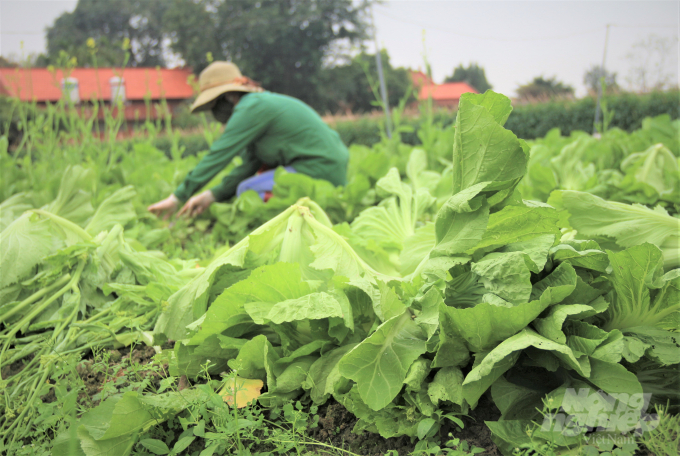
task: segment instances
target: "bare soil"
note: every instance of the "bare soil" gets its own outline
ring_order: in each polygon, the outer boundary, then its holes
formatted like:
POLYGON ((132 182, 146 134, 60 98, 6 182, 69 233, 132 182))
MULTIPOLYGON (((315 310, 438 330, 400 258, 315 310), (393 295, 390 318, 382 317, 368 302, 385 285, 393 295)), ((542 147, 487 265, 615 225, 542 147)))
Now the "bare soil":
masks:
MULTIPOLYGON (((340 404, 331 399, 323 406, 319 408, 319 427, 311 430, 310 436, 315 439, 353 452, 363 456, 381 456, 391 450, 396 450, 400 456, 406 456, 413 452, 416 441, 411 441, 410 437, 383 438, 378 434, 367 432, 351 433, 358 419, 340 404)), ((485 420, 497 420, 500 416, 500 412, 497 408, 487 397, 483 395, 477 408, 471 412, 469 416, 461 417, 464 424, 463 430, 453 424, 443 426, 440 432, 442 441, 441 445, 452 436, 467 441, 471 448, 475 446, 484 449, 483 455, 496 456, 501 454, 491 439, 490 429, 484 424, 485 420)))
MULTIPOLYGON (((108 382, 115 382, 117 389, 129 385, 129 381, 145 378, 152 386, 158 386, 167 373, 167 365, 161 369, 143 368, 153 360, 155 353, 153 347, 139 346, 133 349, 125 348, 107 351, 108 363, 90 358, 82 361, 76 366, 76 370, 85 387, 78 398, 81 403, 86 403, 91 407, 98 404, 102 396, 101 392, 108 382)), ((337 402, 331 398, 327 403, 319 407, 318 413, 319 417, 318 427, 308 429, 309 438, 364 456, 382 456, 391 451, 395 451, 400 456, 406 456, 412 454, 417 441, 408 437, 383 438, 378 434, 364 431, 357 433, 352 432, 358 420, 354 415, 337 402)), ((452 437, 467 441, 470 446, 485 449, 483 455, 500 456, 500 452, 491 439, 490 431, 483 421, 497 420, 500 415, 499 409, 484 395, 480 400, 478 407, 467 416, 461 416, 464 425, 462 429, 452 423, 448 423, 440 429, 441 446, 452 437)), ((18 363, 3 370, 2 377, 10 376, 23 369, 23 363, 18 363)), ((55 400, 53 390, 41 399, 47 403, 55 400)), ((265 441, 253 451, 271 451, 265 441)), ((192 447, 198 448, 202 446, 201 439, 197 439, 192 447)), ((314 447, 308 447, 306 451, 313 451, 314 447)), ((319 449, 318 454, 323 455, 324 451, 319 449)))

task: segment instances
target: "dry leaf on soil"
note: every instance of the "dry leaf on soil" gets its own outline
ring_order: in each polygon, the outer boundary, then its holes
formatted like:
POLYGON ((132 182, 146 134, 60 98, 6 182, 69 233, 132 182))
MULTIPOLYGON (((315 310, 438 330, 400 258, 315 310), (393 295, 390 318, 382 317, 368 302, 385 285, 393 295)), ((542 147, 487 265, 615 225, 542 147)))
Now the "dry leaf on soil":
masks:
POLYGON ((224 388, 220 391, 220 395, 223 397, 224 401, 230 405, 234 405, 234 401, 236 404, 237 408, 243 408, 261 395, 261 390, 263 386, 263 381, 258 379, 247 379, 236 377, 228 380, 224 388), (235 402, 234 400, 234 391, 235 392, 235 402))

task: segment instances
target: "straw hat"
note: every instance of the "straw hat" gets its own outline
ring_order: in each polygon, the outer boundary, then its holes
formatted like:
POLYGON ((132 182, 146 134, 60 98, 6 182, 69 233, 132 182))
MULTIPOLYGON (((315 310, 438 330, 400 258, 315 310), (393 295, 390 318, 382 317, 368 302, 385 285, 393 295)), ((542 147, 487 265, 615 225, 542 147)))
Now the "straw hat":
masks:
POLYGON ((199 94, 191 107, 191 112, 196 112, 210 109, 211 102, 221 95, 228 92, 262 92, 263 90, 247 77, 243 77, 238 67, 231 62, 215 61, 209 65, 200 73, 199 80, 199 94))

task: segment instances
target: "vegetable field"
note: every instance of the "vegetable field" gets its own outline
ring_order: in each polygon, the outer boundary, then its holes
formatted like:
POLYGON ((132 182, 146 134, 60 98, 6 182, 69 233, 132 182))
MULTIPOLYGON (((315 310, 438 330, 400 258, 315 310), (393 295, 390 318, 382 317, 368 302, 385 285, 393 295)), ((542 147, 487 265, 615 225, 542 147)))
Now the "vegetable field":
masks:
MULTIPOLYGON (((99 139, 90 134, 94 121, 79 118, 63 103, 29 115, 30 107, 16 106, 24 120, 22 142, 10 152, 7 137, 0 137, 0 454, 62 456, 279 454, 416 455, 591 455, 678 454, 680 389, 680 171, 680 123, 665 116, 645 119, 637 132, 608 129, 597 138, 581 131, 564 138, 558 130, 528 143, 503 127, 512 110, 509 98, 491 92, 463 95, 455 124, 442 129, 426 111, 418 148, 401 143, 398 114, 395 135, 371 147, 352 146, 347 186, 342 188, 302 175, 277 171, 274 195, 266 204, 252 191, 229 203, 215 203, 199 220, 157 220, 144 208, 171 193, 200 158, 185 157, 169 121, 148 124, 133 146, 113 140, 121 122, 108 114, 99 139), (152 146, 154 136, 166 134, 174 144, 169 157, 152 146)), ((221 134, 218 125, 204 126, 208 143, 221 134)))

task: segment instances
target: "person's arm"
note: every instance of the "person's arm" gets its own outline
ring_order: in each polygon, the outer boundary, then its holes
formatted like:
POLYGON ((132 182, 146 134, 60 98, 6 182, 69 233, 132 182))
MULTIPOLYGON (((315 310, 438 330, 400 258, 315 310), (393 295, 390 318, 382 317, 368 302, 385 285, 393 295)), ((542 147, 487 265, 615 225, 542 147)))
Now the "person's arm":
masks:
POLYGON ((224 201, 235 195, 239 183, 255 174, 260 168, 262 164, 255 157, 251 151, 246 150, 241 156, 243 160, 242 164, 234 168, 228 175, 223 178, 222 182, 211 189, 216 201, 224 201))
MULTIPOLYGON (((210 151, 187 176, 174 193, 179 200, 185 201, 217 175, 237 155, 264 132, 268 124, 268 119, 262 106, 248 101, 246 96, 239 102, 226 126, 222 136, 211 145, 210 151)), ((256 173, 257 167, 249 175, 244 174, 252 169, 255 158, 250 156, 249 150, 243 154, 244 164, 234 169, 216 189, 222 198, 215 197, 218 201, 224 199, 224 195, 233 196, 228 194, 232 186, 234 193, 238 184, 242 179, 256 173)))

